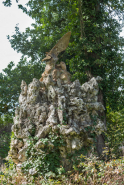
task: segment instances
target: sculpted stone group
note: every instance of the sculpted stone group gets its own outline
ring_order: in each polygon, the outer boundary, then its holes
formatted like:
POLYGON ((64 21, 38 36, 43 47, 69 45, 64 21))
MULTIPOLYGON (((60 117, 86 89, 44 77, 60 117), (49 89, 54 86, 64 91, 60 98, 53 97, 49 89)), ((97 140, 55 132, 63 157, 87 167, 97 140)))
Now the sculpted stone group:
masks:
MULTIPOLYGON (((15 111, 14 124, 12 127, 12 129, 14 136, 11 142, 11 149, 9 155, 12 159, 17 165, 21 165, 27 159, 25 154, 28 146, 27 139, 33 135, 33 137, 37 137, 37 141, 35 145, 35 149, 42 154, 42 150, 45 146, 41 139, 42 138, 47 138, 51 130, 55 133, 62 135, 65 141, 65 146, 59 147, 61 160, 64 166, 69 169, 70 164, 67 158, 67 154, 72 153, 91 143, 93 143, 93 139, 89 137, 88 133, 87 133, 85 128, 94 125, 91 115, 97 117, 99 111, 104 112, 104 107, 98 100, 98 96, 99 88, 98 83, 102 80, 101 77, 93 77, 90 81, 85 83, 81 85, 78 79, 73 82, 70 81, 70 73, 66 71, 66 66, 64 62, 60 62, 60 64, 56 64, 57 60, 57 56, 62 50, 58 51, 62 41, 60 38, 59 44, 50 51, 46 56, 46 67, 44 72, 40 80, 34 78, 32 82, 28 85, 22 80, 21 87, 21 93, 19 97, 19 107, 17 107, 15 111)), ((96 125, 94 126, 96 135, 101 134, 104 130, 104 124, 98 117, 96 120, 96 125)), ((69 40, 70 36, 70 32, 63 37, 66 41, 64 42, 66 46, 63 46, 63 51, 67 47, 69 40)), ((52 143, 48 142, 48 146, 55 147, 52 143)))

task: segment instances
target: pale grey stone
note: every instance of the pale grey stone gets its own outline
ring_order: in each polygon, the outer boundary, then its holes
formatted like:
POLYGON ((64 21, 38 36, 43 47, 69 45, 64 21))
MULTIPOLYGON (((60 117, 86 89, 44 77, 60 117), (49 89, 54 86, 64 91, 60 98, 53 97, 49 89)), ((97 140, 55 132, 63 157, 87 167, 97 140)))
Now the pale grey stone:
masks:
POLYGON ((43 138, 50 132, 50 127, 51 126, 48 125, 44 126, 42 130, 40 130, 36 136, 38 139, 43 138))
POLYGON ((37 174, 37 170, 35 168, 31 168, 29 171, 29 174, 32 175, 36 175, 37 174))
POLYGON ((26 161, 26 153, 27 147, 23 147, 25 148, 20 149, 18 153, 18 157, 19 161, 23 162, 26 161))
POLYGON ((22 79, 21 86, 21 93, 19 97, 19 104, 24 104, 26 102, 27 98, 27 85, 25 81, 23 80, 22 79))
POLYGON ((54 101, 54 100, 56 96, 56 94, 54 88, 51 86, 49 86, 48 89, 48 100, 51 101, 49 100, 53 101, 54 101))
MULTIPOLYGON (((15 163, 20 165, 27 160, 25 154, 27 149, 29 145, 27 141, 28 141, 29 137, 33 139, 37 137, 37 141, 34 147, 36 151, 35 155, 43 155, 46 146, 51 150, 55 147, 53 143, 48 139, 47 145, 43 142, 42 138, 48 138, 49 134, 61 135, 66 144, 57 148, 60 150, 60 157, 65 168, 68 169, 72 166, 67 158, 67 154, 72 153, 80 149, 85 145, 89 145, 89 143, 93 143, 92 139, 88 138, 88 134, 85 129, 86 127, 93 126, 93 121, 90 115, 94 116, 98 116, 98 111, 103 112, 105 107, 98 100, 98 95, 99 89, 98 82, 102 80, 101 77, 93 78, 89 81, 81 85, 78 79, 71 83, 68 77, 68 73, 65 72, 65 77, 63 71, 58 64, 58 69, 55 69, 53 78, 53 68, 48 74, 44 73, 42 77, 41 81, 34 78, 32 82, 28 85, 22 80, 21 87, 21 93, 19 97, 19 107, 16 108, 15 113, 15 117, 13 118, 14 124, 12 127, 15 137, 12 139, 11 144, 10 156, 15 163)), ((97 118, 95 127, 95 133, 98 135, 102 133, 105 129, 104 123, 99 119, 97 118)), ((29 174, 33 175, 38 172, 33 168, 29 170, 29 174)), ((48 67, 55 67, 55 65, 50 66, 50 62, 48 67)), ((64 68, 65 70, 65 65, 66 64, 62 63, 64 68)), ((29 160, 32 160, 32 155, 29 160)))
POLYGON ((72 148, 73 150, 77 150, 82 149, 80 148, 84 145, 83 144, 79 138, 74 138, 74 140, 73 138, 71 142, 72 148))

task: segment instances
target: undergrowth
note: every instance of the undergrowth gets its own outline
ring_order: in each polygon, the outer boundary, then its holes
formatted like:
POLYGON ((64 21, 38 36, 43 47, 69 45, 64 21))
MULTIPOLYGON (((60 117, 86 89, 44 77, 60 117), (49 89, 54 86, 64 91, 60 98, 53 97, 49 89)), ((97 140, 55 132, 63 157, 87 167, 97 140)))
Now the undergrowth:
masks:
POLYGON ((64 185, 68 184, 69 185, 105 185, 109 184, 114 185, 123 185, 124 183, 124 157, 122 157, 118 159, 113 159, 109 161, 105 162, 107 161, 100 160, 95 156, 91 156, 87 158, 81 154, 80 158, 85 158, 84 162, 80 162, 78 166, 73 166, 73 170, 59 175, 55 175, 53 172, 49 171, 49 176, 41 175, 39 174, 37 177, 29 175, 26 175, 20 171, 16 171, 15 165, 10 161, 9 162, 0 173, 0 185, 25 185, 23 184, 32 185, 41 185, 39 184, 46 185, 55 185, 59 184, 64 185))
MULTIPOLYGON (((22 164, 22 169, 23 173, 27 174, 29 173, 29 169, 33 174, 33 171, 36 171, 36 174, 40 175, 41 174, 43 175, 48 173, 51 171, 56 174, 60 174, 64 169, 59 166, 61 166, 60 157, 59 147, 63 146, 65 144, 63 139, 61 135, 59 135, 56 131, 56 134, 50 132, 48 136, 45 138, 40 139, 40 140, 43 144, 45 147, 42 148, 42 150, 36 150, 35 145, 37 141, 37 139, 36 137, 32 138, 29 138, 28 143, 28 147, 26 153, 27 160, 22 164)), ((49 174, 48 175, 49 177, 49 174)))
MULTIPOLYGON (((38 139, 34 137, 29 139, 29 147, 26 152, 27 156, 27 161, 23 165, 22 170, 16 167, 14 163, 10 160, 3 168, 0 172, 0 185, 41 185, 55 185, 59 184, 64 185, 68 184, 69 185, 124 185, 124 155, 122 158, 122 154, 118 148, 123 144, 124 132, 124 121, 122 113, 116 113, 110 112, 107 116, 108 125, 105 135, 107 139, 106 142, 106 146, 104 150, 105 157, 102 159, 98 158, 95 153, 90 154, 87 158, 86 155, 82 152, 72 160, 72 165, 73 167, 71 171, 65 171, 61 163, 59 156, 60 156, 59 152, 58 147, 64 145, 64 141, 59 134, 50 134, 47 138, 43 138, 42 141, 45 145, 48 145, 47 152, 45 150, 43 155, 38 156, 34 148, 34 147, 38 139), (34 168, 38 171, 37 175, 32 175, 28 173, 29 170, 34 168), (50 148, 49 143, 52 144, 50 148), (52 149, 53 144, 54 146, 52 149)), ((89 127, 88 129, 92 130, 90 137, 94 139, 95 138, 94 131, 89 127)))

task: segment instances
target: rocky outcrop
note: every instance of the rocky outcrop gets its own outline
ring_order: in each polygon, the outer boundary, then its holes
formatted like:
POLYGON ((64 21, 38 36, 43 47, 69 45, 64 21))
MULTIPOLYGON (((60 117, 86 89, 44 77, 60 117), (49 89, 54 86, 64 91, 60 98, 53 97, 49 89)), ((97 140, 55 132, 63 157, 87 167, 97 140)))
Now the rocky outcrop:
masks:
MULTIPOLYGON (((93 140, 86 131, 86 128, 89 128, 89 126, 94 127, 94 131, 97 135, 101 134, 104 130, 104 124, 97 116, 99 111, 104 111, 103 105, 99 102, 97 102, 97 97, 99 89, 98 82, 102 80, 100 77, 94 78, 87 82, 81 85, 78 79, 72 83, 67 83, 63 81, 59 78, 53 81, 53 76, 47 76, 41 81, 34 79, 28 86, 23 80, 21 86, 21 93, 19 97, 19 107, 17 107, 15 111, 14 124, 12 127, 12 129, 14 136, 11 142, 11 147, 9 155, 16 164, 20 165, 27 160, 26 155, 26 151, 28 147, 28 142, 26 142, 32 138, 37 138, 37 142, 35 144, 35 150, 39 152, 42 156, 42 151, 46 146, 42 140, 44 138, 48 138, 49 134, 52 132, 62 136, 65 142, 65 146, 59 146, 60 154, 60 158, 62 162, 63 166, 69 169, 71 164, 68 162, 67 155, 71 153, 72 154, 76 151, 80 150, 83 146, 87 146, 93 142, 93 140), (94 125, 93 117, 97 118, 94 125)), ((55 146, 48 140, 47 147, 52 150, 55 146)))
POLYGON ((98 95, 99 89, 98 82, 102 80, 99 76, 95 78, 93 77, 90 81, 85 83, 82 86, 78 80, 71 82, 70 79, 70 73, 66 70, 66 66, 64 62, 60 62, 60 64, 55 64, 58 60, 58 54, 65 50, 68 45, 71 32, 69 32, 64 35, 46 56, 43 61, 46 60, 46 67, 44 72, 40 80, 34 79, 28 86, 23 80, 21 86, 21 93, 19 97, 19 107, 17 107, 15 111, 14 123, 12 130, 14 134, 11 143, 11 148, 9 154, 11 158, 17 165, 17 167, 26 166, 26 170, 29 166, 28 173, 34 175, 40 171, 44 170, 43 174, 44 173, 49 171, 56 171, 54 167, 60 167, 59 162, 66 170, 70 170, 72 166, 73 155, 84 147, 92 146, 93 142, 93 132, 96 136, 101 134, 104 130, 104 124, 98 116, 98 112, 104 112, 104 107, 102 103, 98 102, 98 95), (56 156, 56 152, 58 153, 59 157, 56 156))

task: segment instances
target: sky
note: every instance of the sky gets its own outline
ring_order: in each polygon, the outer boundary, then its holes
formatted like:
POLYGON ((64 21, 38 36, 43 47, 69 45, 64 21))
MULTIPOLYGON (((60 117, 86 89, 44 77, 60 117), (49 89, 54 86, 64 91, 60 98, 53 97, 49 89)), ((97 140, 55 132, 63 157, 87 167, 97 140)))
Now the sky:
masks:
MULTIPOLYGON (((34 21, 20 9, 18 9, 18 5, 16 2, 16 0, 12 0, 12 6, 10 7, 5 7, 2 3, 3 0, 1 0, 0 3, 0 40, 0 72, 2 72, 2 69, 6 68, 8 64, 12 61, 16 64, 18 63, 21 57, 21 55, 22 54, 18 53, 12 49, 10 44, 7 38, 7 35, 13 35, 15 32, 15 28, 16 24, 19 24, 20 31, 25 31, 25 28, 29 27, 34 21)), ((29 1, 27 0, 20 0, 20 3, 24 5, 29 1)))

